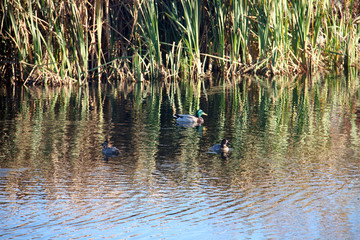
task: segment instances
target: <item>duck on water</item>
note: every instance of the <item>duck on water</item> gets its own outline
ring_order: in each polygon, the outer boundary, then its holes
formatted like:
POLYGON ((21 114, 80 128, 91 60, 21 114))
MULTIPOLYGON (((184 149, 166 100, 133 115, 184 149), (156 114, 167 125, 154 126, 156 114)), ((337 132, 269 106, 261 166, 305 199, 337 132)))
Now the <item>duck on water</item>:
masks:
POLYGON ((233 150, 226 145, 231 145, 229 141, 227 139, 223 139, 221 142, 221 144, 217 144, 211 147, 210 150, 216 153, 222 153, 232 151, 230 150, 233 150))
POLYGON ((204 110, 198 109, 195 115, 183 114, 175 114, 174 117, 179 125, 192 125, 196 126, 200 125, 204 123, 204 119, 202 117, 203 115, 206 116, 208 115, 203 111, 204 110))
POLYGON ((115 157, 119 155, 120 154, 120 150, 118 148, 111 146, 107 140, 105 140, 103 144, 101 144, 104 148, 102 150, 102 154, 106 156, 107 157, 115 157))

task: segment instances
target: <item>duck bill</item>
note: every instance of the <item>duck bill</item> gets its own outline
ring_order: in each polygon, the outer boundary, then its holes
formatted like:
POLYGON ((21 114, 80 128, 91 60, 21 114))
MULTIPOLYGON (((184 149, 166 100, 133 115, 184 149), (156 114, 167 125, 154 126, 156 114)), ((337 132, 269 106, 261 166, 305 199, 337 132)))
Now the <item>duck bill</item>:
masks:
POLYGON ((209 115, 204 112, 202 114, 202 115, 206 116, 209 115))

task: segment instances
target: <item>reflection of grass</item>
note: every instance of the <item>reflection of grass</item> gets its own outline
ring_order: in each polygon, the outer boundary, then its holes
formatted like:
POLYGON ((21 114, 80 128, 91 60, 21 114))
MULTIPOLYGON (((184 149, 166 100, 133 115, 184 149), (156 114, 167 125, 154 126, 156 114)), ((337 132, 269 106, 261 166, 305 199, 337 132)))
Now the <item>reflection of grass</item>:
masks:
MULTIPOLYGON (((221 92, 209 97, 210 103, 214 104, 214 113, 216 121, 212 123, 216 130, 216 139, 220 139, 227 135, 238 148, 246 151, 248 145, 258 141, 262 141, 263 148, 253 150, 255 155, 262 154, 287 154, 289 149, 296 148, 326 147, 329 142, 329 132, 336 117, 340 116, 333 113, 341 110, 341 115, 347 114, 347 106, 355 95, 358 85, 353 81, 338 80, 329 76, 322 81, 322 77, 310 79, 306 77, 298 79, 279 78, 271 83, 260 79, 245 80, 240 84, 225 84, 226 88, 221 92)), ((234 150, 234 155, 243 154, 234 150)))
MULTIPOLYGON (((1 138, 0 154, 2 164, 17 166, 30 166, 37 168, 52 169, 54 175, 47 178, 60 178, 64 167, 78 171, 83 168, 95 166, 91 161, 102 160, 99 143, 107 138, 123 145, 118 147, 129 148, 136 171, 143 173, 141 169, 148 169, 147 174, 155 170, 158 161, 165 161, 178 166, 176 173, 167 172, 173 179, 198 178, 197 171, 199 164, 203 164, 202 150, 207 148, 204 143, 216 143, 226 136, 233 145, 234 150, 229 161, 233 166, 230 171, 234 178, 239 177, 235 169, 248 172, 258 165, 280 174, 289 162, 283 159, 294 159, 296 164, 306 161, 320 161, 336 154, 341 154, 341 146, 347 144, 358 146, 358 138, 354 129, 359 129, 353 115, 359 103, 359 84, 353 80, 330 76, 313 78, 279 78, 274 81, 256 78, 244 79, 240 82, 219 81, 218 87, 214 86, 210 89, 204 89, 204 81, 165 83, 132 82, 101 88, 46 88, 42 89, 28 88, 14 94, 5 96, 10 101, 1 101, 2 118, 12 118, 15 123, 10 123, 11 127, 1 127, 2 131, 6 131, 6 138, 1 138), (199 107, 204 108, 209 115, 205 120, 206 130, 176 128, 171 118, 175 112, 192 113, 199 107), (318 154, 320 159, 306 158, 318 154), (243 163, 247 160, 252 161, 252 165, 243 163)), ((150 181, 152 177, 145 174, 146 178, 150 181)))

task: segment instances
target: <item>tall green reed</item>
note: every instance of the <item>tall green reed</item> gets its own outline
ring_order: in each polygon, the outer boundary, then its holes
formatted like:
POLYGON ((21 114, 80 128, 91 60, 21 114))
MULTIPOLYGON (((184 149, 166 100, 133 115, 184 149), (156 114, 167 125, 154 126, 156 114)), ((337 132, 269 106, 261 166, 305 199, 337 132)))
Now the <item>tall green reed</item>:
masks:
POLYGON ((46 84, 48 78, 55 78, 57 82, 76 81, 81 85, 83 79, 86 79, 88 71, 88 49, 89 44, 88 39, 89 29, 86 28, 88 15, 84 3, 76 3, 52 1, 37 3, 33 4, 32 1, 21 2, 16 0, 6 0, 5 3, 8 7, 7 12, 11 21, 11 25, 6 33, 10 36, 14 35, 13 41, 20 55, 19 61, 23 66, 24 71, 27 71, 29 75, 28 80, 35 82, 40 78, 43 78, 46 84), (30 66, 32 70, 26 70, 30 66), (66 18, 70 15, 70 19, 66 18))
POLYGON ((172 79, 176 79, 180 76, 181 64, 181 59, 183 51, 183 47, 181 39, 178 44, 173 43, 172 46, 171 50, 166 54, 166 60, 165 67, 168 71, 169 72, 167 77, 172 79))
POLYGON ((326 26, 325 31, 325 45, 324 49, 328 54, 327 60, 329 60, 332 65, 339 66, 343 65, 346 69, 353 64, 358 64, 358 59, 360 46, 359 25, 360 19, 360 15, 353 20, 353 11, 351 6, 353 6, 353 1, 350 1, 350 9, 343 8, 339 5, 335 5, 333 10, 329 12, 326 12, 326 17, 327 17, 325 22, 326 26))
MULTIPOLYGON (((225 26, 227 18, 227 9, 223 0, 213 0, 212 4, 213 8, 213 12, 208 11, 208 13, 211 25, 212 33, 211 37, 213 40, 211 43, 209 51, 210 51, 210 53, 214 52, 218 57, 223 58, 225 57, 226 41, 226 26, 225 26)), ((220 65, 224 66, 224 62, 222 60, 220 65)))
POLYGON ((96 0, 95 5, 94 17, 93 17, 96 22, 96 24, 94 24, 96 30, 95 31, 97 34, 97 66, 95 67, 99 67, 101 65, 102 51, 102 38, 103 20, 103 10, 102 1, 100 0, 96 0))
POLYGON ((274 11, 270 18, 271 18, 271 24, 273 27, 273 40, 271 46, 272 66, 279 71, 288 71, 289 65, 290 39, 288 35, 289 27, 289 20, 286 18, 289 11, 289 7, 287 1, 281 0, 277 1, 274 1, 273 5, 274 11))
POLYGON ((346 21, 344 22, 346 31, 345 29, 346 34, 344 37, 344 49, 345 47, 344 54, 344 66, 348 71, 352 64, 359 64, 359 54, 358 50, 360 49, 360 16, 357 16, 354 20, 353 17, 353 10, 354 2, 355 1, 351 0, 348 12, 347 12, 345 17, 346 21))
POLYGON ((185 21, 185 27, 183 24, 182 27, 185 30, 186 36, 183 40, 188 49, 189 56, 191 56, 190 61, 190 65, 193 60, 193 62, 198 74, 202 73, 201 72, 200 51, 200 35, 201 13, 200 9, 201 7, 201 0, 181 0, 183 8, 185 21))
POLYGON ((248 15, 249 11, 249 2, 246 0, 233 0, 232 3, 232 9, 231 20, 232 24, 231 33, 230 37, 231 37, 231 61, 237 61, 241 60, 245 64, 249 62, 249 53, 248 49, 249 37, 250 32, 248 15))
POLYGON ((295 56, 299 56, 302 64, 305 69, 308 67, 306 63, 308 55, 307 54, 308 38, 309 36, 310 24, 313 19, 313 4, 314 4, 313 0, 303 0, 297 1, 291 0, 292 25, 292 29, 291 33, 293 38, 292 42, 292 46, 295 56))
POLYGON ((148 49, 151 74, 154 78, 158 77, 158 71, 162 65, 162 61, 160 47, 160 42, 158 24, 158 10, 157 3, 153 0, 145 1, 139 4, 139 9, 141 13, 141 18, 139 26, 140 29, 148 49))
POLYGON ((201 74, 202 70, 200 58, 200 35, 201 13, 201 0, 180 0, 181 6, 181 11, 178 11, 176 4, 167 5, 168 15, 176 25, 179 35, 182 36, 182 40, 185 47, 184 51, 185 50, 188 56, 189 64, 190 68, 194 68, 196 74, 201 74))

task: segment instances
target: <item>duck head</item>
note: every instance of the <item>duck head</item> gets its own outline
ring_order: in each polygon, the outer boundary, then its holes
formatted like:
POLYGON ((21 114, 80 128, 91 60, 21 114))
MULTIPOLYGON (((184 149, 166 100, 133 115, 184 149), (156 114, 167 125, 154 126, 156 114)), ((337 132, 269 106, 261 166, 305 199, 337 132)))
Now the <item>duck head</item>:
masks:
POLYGON ((223 139, 221 143, 221 147, 224 148, 222 147, 227 147, 227 145, 231 145, 229 141, 227 139, 223 139))
POLYGON ((105 148, 109 147, 108 146, 108 141, 106 140, 105 139, 104 143, 101 144, 101 146, 103 146, 105 148))
POLYGON ((195 116, 199 118, 199 117, 203 116, 201 115, 207 116, 207 115, 203 110, 199 109, 199 111, 198 109, 195 115, 195 116))

